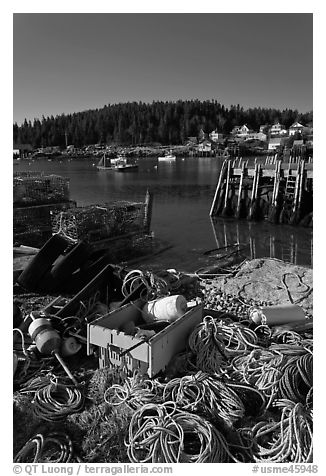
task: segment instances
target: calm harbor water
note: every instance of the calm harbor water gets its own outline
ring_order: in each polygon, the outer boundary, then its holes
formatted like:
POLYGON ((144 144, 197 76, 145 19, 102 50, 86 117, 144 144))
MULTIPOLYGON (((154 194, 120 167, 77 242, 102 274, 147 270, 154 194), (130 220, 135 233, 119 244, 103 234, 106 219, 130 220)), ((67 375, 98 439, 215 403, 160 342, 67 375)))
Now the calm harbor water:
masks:
POLYGON ((106 203, 112 200, 126 200, 143 201, 148 188, 154 195, 152 227, 156 237, 169 243, 172 247, 155 258, 155 264, 159 264, 166 268, 175 268, 187 271, 194 271, 200 268, 214 263, 214 253, 203 254, 209 250, 238 242, 244 245, 243 253, 249 258, 273 257, 290 261, 299 265, 312 266, 312 230, 300 227, 273 225, 265 222, 253 223, 243 221, 216 219, 213 224, 209 216, 209 212, 215 189, 221 164, 221 159, 211 158, 198 158, 190 157, 185 159, 179 158, 174 162, 159 162, 153 158, 140 159, 138 170, 126 173, 117 173, 113 171, 98 171, 95 166, 99 159, 95 158, 75 160, 52 160, 40 159, 32 161, 24 160, 16 164, 13 171, 42 171, 61 175, 70 179, 70 198, 76 201, 78 206, 106 203))

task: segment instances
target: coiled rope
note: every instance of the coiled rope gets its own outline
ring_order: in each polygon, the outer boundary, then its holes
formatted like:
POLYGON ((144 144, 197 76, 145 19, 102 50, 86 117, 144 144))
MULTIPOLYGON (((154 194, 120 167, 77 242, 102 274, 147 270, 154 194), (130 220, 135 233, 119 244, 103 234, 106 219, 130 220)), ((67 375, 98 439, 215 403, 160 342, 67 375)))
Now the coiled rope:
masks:
POLYGON ((252 429, 252 433, 255 443, 254 460, 257 462, 281 462, 304 463, 312 462, 312 422, 311 415, 306 411, 301 403, 294 403, 289 400, 282 399, 275 402, 274 406, 282 410, 280 421, 265 421, 257 423, 252 429))
POLYGON ((131 410, 136 410, 144 404, 157 402, 162 398, 159 394, 159 389, 161 386, 157 380, 150 380, 146 378, 141 378, 136 371, 132 377, 127 377, 124 382, 123 385, 115 384, 108 388, 106 390, 104 394, 104 401, 111 406, 119 406, 124 403, 131 410))
POLYGON ((297 346, 286 344, 273 344, 267 349, 255 350, 242 356, 234 358, 231 363, 232 369, 231 378, 245 382, 254 386, 265 394, 268 399, 267 407, 268 409, 276 398, 285 399, 290 399, 296 402, 305 403, 309 391, 312 386, 313 380, 312 357, 312 351, 303 345, 297 346))
POLYGON ((124 297, 128 296, 141 284, 143 284, 145 288, 141 293, 141 297, 145 300, 148 301, 159 297, 168 295, 170 291, 170 287, 168 283, 163 279, 156 276, 152 273, 144 273, 140 270, 135 269, 127 273, 123 280, 121 291, 124 297))
POLYGON ((193 375, 172 379, 165 386, 163 392, 163 401, 174 401, 180 408, 201 414, 207 418, 215 420, 223 420, 229 428, 238 420, 243 417, 245 410, 243 403, 235 391, 222 382, 201 371, 193 375))
POLYGON ((40 419, 48 421, 59 421, 64 419, 67 415, 80 412, 84 405, 84 397, 81 391, 77 388, 73 388, 61 383, 51 381, 49 385, 44 386, 36 391, 33 401, 32 400, 34 414, 40 419))
POLYGON ((225 372, 226 360, 237 355, 241 355, 249 349, 256 348, 260 348, 257 344, 258 339, 256 333, 242 324, 228 319, 223 320, 215 319, 211 316, 205 316, 202 323, 196 326, 189 338, 189 347, 196 356, 196 364, 197 368, 205 372, 211 372, 220 374, 225 372))
POLYGON ((128 456, 131 462, 138 463, 209 463, 226 462, 233 457, 230 452, 226 441, 223 435, 207 421, 197 415, 178 410, 174 402, 167 402, 160 405, 150 404, 145 405, 137 410, 132 417, 129 428, 128 437, 126 444, 128 456))
MULTIPOLYGON (((67 463, 71 461, 73 456, 73 447, 71 439, 66 433, 60 432, 51 432, 45 435, 40 433, 31 438, 16 455, 14 459, 14 463, 25 463, 27 462, 40 463, 44 462, 49 463, 67 463), (49 452, 47 452, 48 447, 58 447, 60 452, 58 457, 54 459, 49 459, 49 452), (31 462, 31 458, 33 458, 31 462)), ((51 450, 51 456, 55 455, 58 453, 51 450)))
POLYGON ((205 316, 201 324, 200 322, 193 330, 189 337, 188 343, 191 350, 196 355, 196 368, 204 372, 221 374, 223 372, 222 367, 226 365, 224 350, 225 346, 214 318, 210 316, 205 316))

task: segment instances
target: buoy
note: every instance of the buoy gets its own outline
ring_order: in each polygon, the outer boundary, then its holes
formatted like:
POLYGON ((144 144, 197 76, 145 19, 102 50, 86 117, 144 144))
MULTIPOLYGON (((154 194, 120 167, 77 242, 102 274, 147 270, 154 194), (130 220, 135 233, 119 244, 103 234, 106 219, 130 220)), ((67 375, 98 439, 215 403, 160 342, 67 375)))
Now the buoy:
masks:
POLYGON ((70 336, 71 337, 64 338, 62 342, 61 349, 61 355, 64 356, 69 356, 74 355, 81 349, 81 345, 74 337, 70 336))
POLYGON ((142 311, 142 315, 143 319, 147 322, 160 321, 162 320, 172 322, 178 318, 184 315, 187 310, 187 301, 184 296, 180 295, 171 295, 151 301, 145 304, 142 311))
POLYGON ((34 319, 30 325, 29 324, 28 332, 34 341, 39 352, 43 354, 50 355, 54 355, 69 377, 76 386, 78 383, 62 359, 59 353, 61 346, 61 338, 58 332, 54 329, 53 329, 49 320, 45 318, 34 318, 33 311, 31 314, 31 318, 34 319))
POLYGON ((55 351, 59 351, 61 344, 61 340, 60 336, 58 332, 52 328, 51 323, 47 319, 43 318, 36 318, 30 325, 28 331, 30 335, 34 341, 40 353, 48 355, 55 351))
POLYGON ((284 304, 280 305, 277 305, 253 309, 250 314, 250 318, 254 323, 258 325, 263 324, 270 326, 282 324, 286 324, 291 322, 300 321, 305 321, 305 315, 303 310, 300 306, 293 304, 284 304))

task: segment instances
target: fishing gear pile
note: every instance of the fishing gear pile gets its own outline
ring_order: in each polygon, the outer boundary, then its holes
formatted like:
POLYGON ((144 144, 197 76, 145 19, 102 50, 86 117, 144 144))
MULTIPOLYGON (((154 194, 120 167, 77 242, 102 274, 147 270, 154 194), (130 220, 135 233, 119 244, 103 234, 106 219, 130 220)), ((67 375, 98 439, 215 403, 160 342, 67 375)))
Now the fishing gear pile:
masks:
POLYGON ((194 414, 179 410, 174 402, 168 402, 158 405, 148 404, 138 409, 133 415, 130 423, 128 437, 126 444, 130 461, 136 463, 156 462, 173 463, 212 463, 225 462, 232 458, 228 445, 222 433, 204 419, 194 414))
MULTIPOLYGON (((73 457, 72 442, 74 437, 58 432, 51 427, 66 420, 80 429, 81 453, 86 462, 112 462, 112 453, 120 462, 128 460, 133 463, 201 463, 252 462, 311 463, 313 451, 313 426, 312 409, 313 387, 313 347, 312 332, 303 327, 293 329, 289 326, 269 326, 267 322, 256 323, 248 318, 252 304, 244 302, 245 311, 240 316, 231 318, 229 313, 217 312, 204 316, 201 322, 188 331, 186 338, 187 348, 173 358, 173 362, 182 357, 184 361, 183 367, 162 371, 150 379, 139 370, 125 372, 125 367, 115 368, 94 378, 94 372, 85 373, 82 384, 72 379, 68 380, 56 373, 53 356, 38 360, 25 343, 23 334, 19 332, 22 343, 20 351, 21 360, 15 373, 15 382, 23 396, 31 399, 31 411, 38 424, 51 424, 48 433, 43 433, 41 428, 34 428, 35 434, 16 455, 15 462, 70 462, 73 457), (44 448, 57 447, 50 458, 44 448), (42 362, 46 362, 46 368, 42 368, 42 362)), ((146 302, 173 294, 173 287, 167 278, 134 269, 124 275, 121 292, 122 299, 127 300, 133 295, 129 302, 141 312, 143 308, 138 307, 138 299, 146 302)), ((96 291, 88 301, 80 301, 77 315, 52 319, 51 324, 63 339, 76 334, 84 322, 93 322, 102 304, 96 291)), ((108 302, 104 311, 108 312, 108 302)))

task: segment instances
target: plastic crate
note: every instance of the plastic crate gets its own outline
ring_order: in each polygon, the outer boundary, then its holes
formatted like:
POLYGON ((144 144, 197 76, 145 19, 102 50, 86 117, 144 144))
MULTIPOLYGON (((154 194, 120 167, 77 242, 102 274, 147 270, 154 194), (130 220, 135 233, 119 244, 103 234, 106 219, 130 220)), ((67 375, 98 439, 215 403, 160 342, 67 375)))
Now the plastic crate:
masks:
POLYGON ((120 354, 126 350, 141 342, 141 340, 125 333, 119 330, 128 322, 133 321, 137 327, 137 323, 142 322, 141 313, 139 309, 142 302, 138 300, 135 304, 127 304, 116 310, 111 312, 88 325, 87 332, 87 349, 89 356, 92 351, 92 346, 99 346, 99 367, 103 368, 107 367, 122 368, 127 374, 131 374, 135 370, 152 378, 165 369, 173 357, 187 347, 188 338, 191 332, 196 325, 201 322, 203 315, 203 306, 199 305, 191 308, 181 317, 156 334, 138 347, 127 352, 122 358, 120 354))

